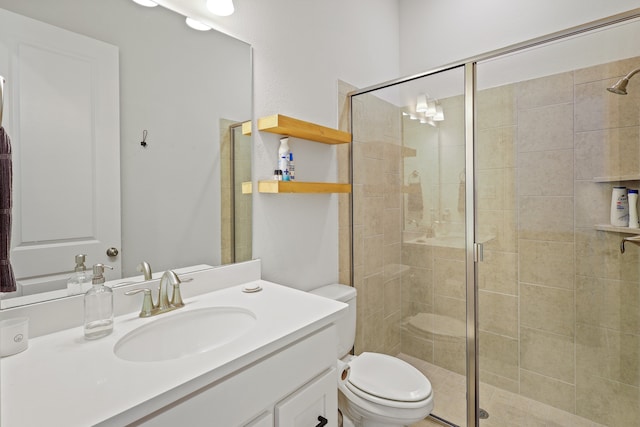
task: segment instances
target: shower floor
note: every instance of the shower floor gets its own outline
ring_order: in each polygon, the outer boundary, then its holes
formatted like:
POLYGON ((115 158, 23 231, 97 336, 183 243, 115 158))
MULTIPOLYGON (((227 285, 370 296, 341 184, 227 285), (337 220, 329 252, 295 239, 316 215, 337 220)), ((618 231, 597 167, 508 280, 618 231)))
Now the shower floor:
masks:
MULTIPOLYGON (((550 406, 536 401, 486 384, 480 383, 480 406, 489 413, 489 418, 480 421, 480 427, 604 427, 604 426, 550 406)), ((464 376, 447 370, 411 356, 402 353, 397 356, 414 366, 428 377, 435 391, 435 406, 433 412, 437 416, 460 426, 466 426, 466 380, 464 376)), ((428 419, 411 425, 411 427, 442 427, 442 424, 428 419)))

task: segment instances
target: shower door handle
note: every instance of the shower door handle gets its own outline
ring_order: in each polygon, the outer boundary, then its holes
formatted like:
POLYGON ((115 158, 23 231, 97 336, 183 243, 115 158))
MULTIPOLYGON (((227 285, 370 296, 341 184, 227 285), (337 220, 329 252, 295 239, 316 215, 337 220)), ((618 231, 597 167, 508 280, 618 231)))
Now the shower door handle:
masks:
POLYGON ((483 244, 481 243, 474 243, 474 262, 483 262, 483 244))

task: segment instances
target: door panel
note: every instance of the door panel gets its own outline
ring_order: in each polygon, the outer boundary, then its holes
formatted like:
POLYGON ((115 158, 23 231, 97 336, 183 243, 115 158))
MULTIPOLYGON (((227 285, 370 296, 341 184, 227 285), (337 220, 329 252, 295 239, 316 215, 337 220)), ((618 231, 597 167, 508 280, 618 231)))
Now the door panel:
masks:
POLYGON ((12 138, 14 179, 12 250, 11 258, 17 281, 42 276, 59 279, 74 268, 74 255, 81 253, 87 254, 87 265, 102 263, 115 267, 110 277, 120 277, 120 257, 107 257, 106 251, 110 246, 120 249, 119 105, 118 47, 5 11, 0 11, 0 73, 7 78, 4 125, 12 138))

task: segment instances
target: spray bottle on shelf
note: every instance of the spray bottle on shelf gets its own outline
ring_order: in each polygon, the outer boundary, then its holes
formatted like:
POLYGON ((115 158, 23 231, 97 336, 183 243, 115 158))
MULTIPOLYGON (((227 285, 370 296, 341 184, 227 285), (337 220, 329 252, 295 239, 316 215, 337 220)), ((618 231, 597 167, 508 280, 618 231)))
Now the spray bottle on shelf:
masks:
POLYGON ((288 137, 284 137, 280 139, 280 144, 278 152, 278 169, 282 171, 282 181, 288 181, 290 177, 289 172, 289 161, 290 151, 288 143, 289 139, 288 137))

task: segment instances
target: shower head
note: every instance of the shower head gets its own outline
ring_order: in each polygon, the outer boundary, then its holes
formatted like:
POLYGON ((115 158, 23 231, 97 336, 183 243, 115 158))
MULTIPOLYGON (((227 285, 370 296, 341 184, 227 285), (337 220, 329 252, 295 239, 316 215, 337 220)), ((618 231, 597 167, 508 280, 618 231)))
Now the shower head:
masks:
POLYGON ((627 95, 627 86, 630 78, 636 73, 640 72, 640 68, 633 70, 611 87, 607 88, 608 91, 619 95, 627 95))
POLYGON ((608 87, 607 90, 615 94, 622 95, 627 95, 627 90, 626 92, 627 85, 629 81, 627 78, 623 78, 617 81, 617 83, 611 87, 608 87))

